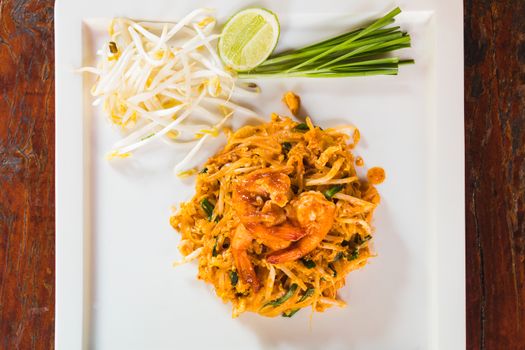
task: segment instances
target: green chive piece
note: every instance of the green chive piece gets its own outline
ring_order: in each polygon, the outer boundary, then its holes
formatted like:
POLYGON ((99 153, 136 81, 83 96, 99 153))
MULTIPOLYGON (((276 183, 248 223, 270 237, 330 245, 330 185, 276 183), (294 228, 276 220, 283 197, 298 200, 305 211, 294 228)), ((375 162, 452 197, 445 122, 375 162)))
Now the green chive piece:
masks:
POLYGON ((351 253, 351 254, 347 256, 348 260, 351 261, 357 259, 359 255, 359 251, 358 249, 354 249, 351 253))
POLYGON ((276 307, 282 304, 287 301, 290 297, 292 297, 295 292, 297 289, 298 285, 294 283, 295 284, 292 284, 286 294, 279 298, 271 301, 265 304, 264 305, 263 307, 271 305, 271 306, 276 307))
POLYGON ((379 19, 367 27, 362 31, 354 36, 335 46, 313 57, 306 61, 304 61, 298 65, 291 68, 290 70, 295 70, 301 67, 309 64, 319 60, 319 59, 329 55, 333 52, 346 45, 347 45, 363 36, 383 27, 389 24, 391 19, 402 11, 397 7, 389 13, 383 17, 379 19))
POLYGON ((294 128, 294 130, 302 132, 305 132, 309 130, 309 128, 307 124, 305 123, 301 123, 297 124, 294 128))
POLYGON ((282 148, 285 153, 288 153, 290 150, 292 146, 292 144, 288 142, 285 142, 281 144, 282 148))
POLYGON ((306 268, 311 269, 315 267, 316 265, 317 264, 313 261, 305 258, 301 258, 301 261, 306 268))
POLYGON ((201 202, 201 207, 204 211, 208 217, 208 219, 210 222, 213 215, 213 209, 215 209, 215 208, 206 197, 201 202))
POLYGON ((331 263, 329 263, 328 266, 333 273, 333 277, 337 277, 337 272, 333 264, 331 263))
POLYGON ((343 252, 338 252, 333 261, 333 262, 337 262, 338 261, 342 258, 343 258, 344 255, 343 252))
POLYGON ((208 172, 208 168, 206 167, 204 168, 198 173, 202 174, 206 174, 208 172))
POLYGON ((284 312, 282 313, 282 317, 286 317, 289 318, 294 317, 292 316, 296 314, 294 313, 296 313, 301 309, 299 308, 295 309, 293 309, 286 312, 284 312))
POLYGON ((329 200, 331 200, 334 195, 339 192, 343 189, 343 186, 341 185, 336 185, 332 187, 324 192, 324 196, 329 200))
POLYGON ((215 240, 215 241, 212 251, 212 257, 216 257, 218 253, 217 251, 218 239, 218 235, 215 240))
POLYGON ((230 279, 232 286, 236 286, 238 282, 238 274, 234 271, 230 271, 229 274, 230 279))
POLYGON ((298 301, 299 304, 314 294, 315 290, 315 288, 308 288, 305 293, 298 301))

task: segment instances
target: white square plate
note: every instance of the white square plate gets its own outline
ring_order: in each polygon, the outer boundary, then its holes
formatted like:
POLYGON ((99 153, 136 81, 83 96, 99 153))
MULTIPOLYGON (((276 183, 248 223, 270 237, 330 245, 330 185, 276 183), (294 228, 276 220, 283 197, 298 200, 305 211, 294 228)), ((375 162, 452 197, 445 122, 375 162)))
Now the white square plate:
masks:
POLYGON ((457 0, 343 1, 292 0, 280 2, 262 1, 250 2, 218 0, 179 1, 157 0, 57 1, 55 9, 56 61, 56 349, 266 349, 462 349, 465 345, 464 215, 463 70, 462 2, 457 0), (208 285, 196 280, 196 266, 190 263, 174 270, 170 262, 180 257, 177 250, 178 234, 167 224, 171 206, 191 197, 194 182, 178 180, 170 168, 181 154, 153 145, 131 159, 108 163, 103 156, 119 135, 109 127, 99 109, 92 107, 88 91, 90 81, 74 73, 75 68, 92 63, 96 46, 102 42, 107 21, 114 16, 175 21, 196 7, 216 7, 220 21, 246 6, 263 6, 278 14, 282 28, 279 48, 301 45, 337 33, 362 20, 383 15, 398 5, 404 10, 397 20, 412 36, 414 46, 401 54, 415 59, 417 64, 402 67, 398 76, 333 79, 279 79, 258 81, 264 91, 254 105, 263 117, 274 111, 285 112, 279 100, 285 90, 297 91, 315 122, 323 126, 351 122, 358 126, 364 139, 356 151, 365 159, 366 166, 383 166, 387 172, 387 182, 379 187, 383 199, 375 217, 375 249, 378 254, 365 268, 350 275, 340 297, 349 303, 345 309, 332 308, 321 314, 299 313, 292 318, 267 319, 249 313, 232 320, 229 305, 223 305, 208 285))

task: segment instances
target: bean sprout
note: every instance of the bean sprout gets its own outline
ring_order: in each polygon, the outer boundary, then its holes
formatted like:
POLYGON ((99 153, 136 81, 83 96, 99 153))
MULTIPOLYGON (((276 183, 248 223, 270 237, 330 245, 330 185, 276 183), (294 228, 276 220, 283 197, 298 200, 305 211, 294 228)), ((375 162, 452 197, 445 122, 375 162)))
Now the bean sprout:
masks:
POLYGON ((107 158, 124 158, 130 156, 131 152, 159 138, 173 145, 192 147, 173 169, 180 172, 210 137, 217 137, 219 129, 234 115, 258 119, 255 112, 242 106, 231 98, 256 96, 259 91, 251 91, 242 86, 236 87, 236 74, 222 65, 213 44, 220 36, 214 32, 216 20, 212 15, 212 10, 203 8, 193 11, 176 23, 136 22, 126 18, 114 18, 109 27, 110 38, 98 52, 100 57, 97 67, 84 67, 78 71, 93 74, 98 78, 90 92, 95 97, 93 105, 102 104, 110 122, 121 128, 124 136, 112 146, 107 158), (205 135, 196 133, 195 130, 205 131, 205 135), (193 141, 186 138, 193 133, 193 141))

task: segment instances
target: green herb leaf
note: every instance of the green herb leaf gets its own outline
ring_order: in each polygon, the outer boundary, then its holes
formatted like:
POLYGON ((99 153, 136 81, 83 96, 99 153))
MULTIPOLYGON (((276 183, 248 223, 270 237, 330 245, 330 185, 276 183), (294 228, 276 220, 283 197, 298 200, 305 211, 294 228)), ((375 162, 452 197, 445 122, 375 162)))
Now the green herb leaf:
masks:
POLYGON ((308 288, 305 293, 298 301, 299 304, 314 294, 315 290, 315 288, 308 288))
POLYGON ((213 214, 214 209, 214 205, 209 202, 207 198, 203 198, 201 202, 201 206, 202 208, 205 212, 209 221, 211 221, 213 214))
POLYGON ((324 192, 324 196, 329 200, 331 200, 333 196, 337 193, 342 190, 343 186, 341 185, 336 185, 332 187, 324 192))
POLYGON ((342 258, 344 257, 344 256, 343 252, 338 252, 335 257, 333 261, 333 262, 337 262, 338 261, 342 258))
POLYGON ((316 265, 317 264, 313 261, 305 258, 302 258, 300 259, 303 264, 306 268, 311 269, 315 267, 316 265))
POLYGON ((288 142, 285 142, 281 144, 282 148, 282 150, 286 153, 288 153, 292 147, 292 144, 288 142))
POLYGON ((309 128, 307 124, 305 123, 300 123, 296 125, 293 129, 297 131, 304 132, 309 131, 309 128))
POLYGON ((282 304, 287 301, 290 297, 292 297, 298 287, 296 283, 292 284, 286 294, 279 298, 269 302, 264 305, 263 307, 271 305, 271 306, 276 307, 282 304))
POLYGON ((295 309, 293 309, 282 313, 282 317, 285 317, 290 318, 301 309, 299 308, 295 309))
POLYGON ((354 233, 353 240, 354 244, 357 246, 361 245, 363 242, 363 240, 360 234, 356 233, 355 235, 354 233))
POLYGON ((238 274, 234 271, 230 271, 229 274, 230 279, 232 286, 236 286, 238 282, 238 274))
POLYGON ((359 251, 358 249, 354 249, 347 257, 348 260, 351 261, 357 259, 359 255, 359 251))
POLYGON ((329 263, 328 266, 331 271, 332 269, 333 274, 332 275, 333 277, 337 277, 337 272, 333 264, 331 263, 329 263))
POLYGON ((215 239, 215 241, 212 251, 212 257, 216 257, 218 253, 217 251, 218 239, 219 238, 218 235, 215 239))

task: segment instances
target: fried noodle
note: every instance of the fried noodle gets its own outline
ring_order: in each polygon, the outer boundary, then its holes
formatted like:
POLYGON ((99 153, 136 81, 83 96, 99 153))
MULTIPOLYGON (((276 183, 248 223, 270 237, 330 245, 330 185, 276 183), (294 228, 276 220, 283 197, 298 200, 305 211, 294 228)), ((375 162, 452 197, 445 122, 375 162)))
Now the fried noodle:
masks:
POLYGON ((322 129, 313 125, 310 120, 300 124, 288 118, 273 114, 271 122, 256 126, 246 126, 231 134, 225 147, 208 161, 197 177, 196 194, 190 201, 182 204, 180 208, 170 219, 170 223, 183 236, 179 248, 185 261, 198 260, 198 278, 212 284, 218 296, 225 302, 232 302, 234 318, 246 310, 270 317, 281 315, 290 317, 301 308, 310 307, 315 311, 322 311, 334 305, 345 306, 344 302, 338 298, 337 291, 344 286, 346 274, 364 266, 372 255, 369 246, 372 233, 371 219, 380 197, 374 185, 357 178, 352 150, 356 140, 338 129, 322 129), (311 239, 310 235, 318 235, 318 245, 300 251, 301 241, 311 239))

